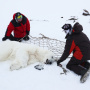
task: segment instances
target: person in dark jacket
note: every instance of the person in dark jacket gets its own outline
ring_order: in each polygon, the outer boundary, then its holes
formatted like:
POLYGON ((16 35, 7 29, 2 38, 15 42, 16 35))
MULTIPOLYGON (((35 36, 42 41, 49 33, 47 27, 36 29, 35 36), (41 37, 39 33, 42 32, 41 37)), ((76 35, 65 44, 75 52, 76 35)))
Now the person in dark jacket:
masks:
POLYGON ((66 66, 68 69, 74 72, 79 75, 81 75, 81 79, 83 77, 88 70, 90 66, 89 62, 87 61, 90 60, 90 42, 87 36, 82 32, 83 30, 82 24, 81 26, 77 21, 77 24, 76 22, 72 28, 71 24, 67 24, 63 25, 62 30, 63 28, 66 34, 66 38, 65 36, 66 40, 66 42, 65 49, 61 57, 57 62, 57 66, 58 65, 66 59, 71 53, 72 51, 73 53, 73 55, 70 60, 66 66))
POLYGON ((15 13, 13 16, 13 21, 12 19, 8 26, 4 37, 1 39, 4 41, 8 39, 16 41, 20 41, 21 39, 25 40, 29 40, 29 36, 28 36, 30 32, 30 23, 27 17, 22 14, 19 12, 15 13), (13 30, 14 36, 10 33, 12 33, 13 30))

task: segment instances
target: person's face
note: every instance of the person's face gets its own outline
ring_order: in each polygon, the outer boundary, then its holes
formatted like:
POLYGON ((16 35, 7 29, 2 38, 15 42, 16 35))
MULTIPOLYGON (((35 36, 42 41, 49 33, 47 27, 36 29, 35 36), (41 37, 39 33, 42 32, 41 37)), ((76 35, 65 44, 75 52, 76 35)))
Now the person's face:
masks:
POLYGON ((18 21, 19 24, 22 20, 23 19, 21 19, 16 20, 18 21))
POLYGON ((17 18, 18 23, 20 23, 22 20, 22 15, 19 15, 17 18))
POLYGON ((68 30, 64 30, 65 34, 67 35, 69 32, 69 28, 68 30))

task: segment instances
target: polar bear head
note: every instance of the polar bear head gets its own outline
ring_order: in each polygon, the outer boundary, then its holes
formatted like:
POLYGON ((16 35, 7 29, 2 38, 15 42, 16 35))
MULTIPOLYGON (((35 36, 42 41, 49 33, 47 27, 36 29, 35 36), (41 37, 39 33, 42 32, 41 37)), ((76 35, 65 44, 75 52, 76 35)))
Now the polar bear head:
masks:
POLYGON ((54 53, 48 50, 47 50, 45 54, 44 55, 44 63, 47 64, 52 64, 55 60, 54 53))

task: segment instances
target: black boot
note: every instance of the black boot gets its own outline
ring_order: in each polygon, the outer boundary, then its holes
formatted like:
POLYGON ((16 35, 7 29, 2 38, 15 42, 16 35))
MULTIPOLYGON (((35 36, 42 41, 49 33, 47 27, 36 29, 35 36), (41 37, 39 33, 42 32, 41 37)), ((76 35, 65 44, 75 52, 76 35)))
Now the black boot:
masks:
POLYGON ((83 83, 85 82, 90 74, 90 66, 89 69, 86 69, 81 71, 81 75, 80 82, 83 83))

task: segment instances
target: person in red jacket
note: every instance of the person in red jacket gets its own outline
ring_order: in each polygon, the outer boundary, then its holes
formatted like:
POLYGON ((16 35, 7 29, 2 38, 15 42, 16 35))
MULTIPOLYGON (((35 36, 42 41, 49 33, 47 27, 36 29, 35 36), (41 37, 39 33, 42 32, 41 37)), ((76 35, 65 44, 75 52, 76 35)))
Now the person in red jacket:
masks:
POLYGON ((4 37, 1 39, 4 41, 8 39, 15 41, 21 41, 21 39, 25 40, 29 40, 29 36, 28 36, 30 32, 30 23, 27 17, 22 14, 19 12, 15 13, 13 16, 13 21, 12 19, 8 26, 4 37), (11 34, 13 31, 14 35, 14 36, 11 34))
POLYGON ((66 67, 70 70, 74 72, 79 75, 81 75, 81 80, 80 78, 81 82, 86 82, 85 81, 85 80, 83 81, 83 77, 87 77, 88 75, 88 69, 90 72, 90 65, 88 61, 89 59, 90 61, 90 42, 88 37, 82 32, 83 30, 82 24, 81 26, 77 21, 77 24, 76 22, 72 28, 72 25, 71 24, 67 24, 63 25, 62 29, 64 29, 65 34, 66 32, 66 36, 65 39, 66 37, 66 42, 65 49, 61 57, 57 62, 57 66, 58 65, 66 59, 71 53, 72 51, 73 53, 73 55, 68 63, 66 67))

